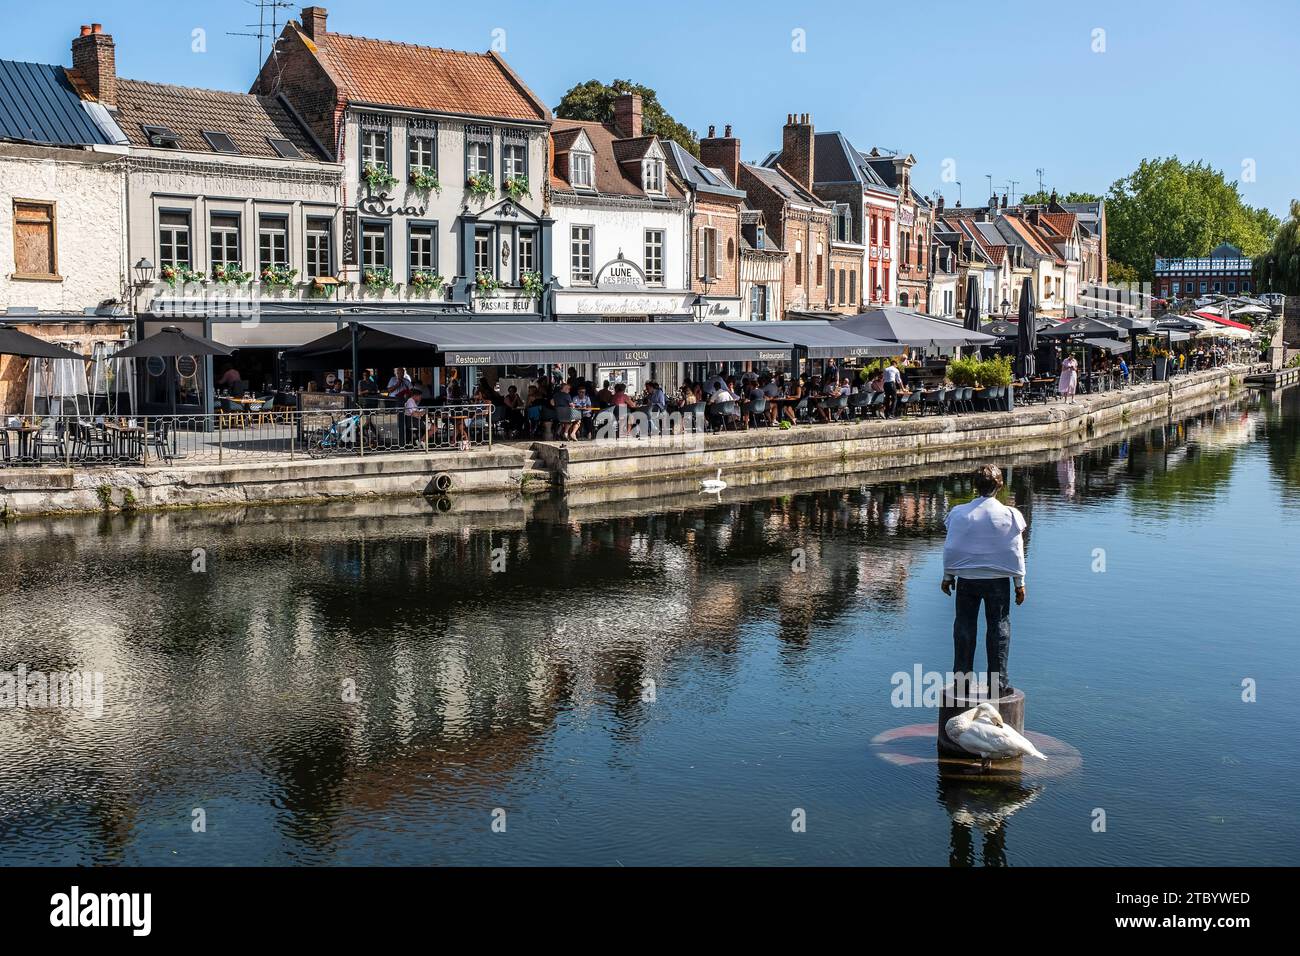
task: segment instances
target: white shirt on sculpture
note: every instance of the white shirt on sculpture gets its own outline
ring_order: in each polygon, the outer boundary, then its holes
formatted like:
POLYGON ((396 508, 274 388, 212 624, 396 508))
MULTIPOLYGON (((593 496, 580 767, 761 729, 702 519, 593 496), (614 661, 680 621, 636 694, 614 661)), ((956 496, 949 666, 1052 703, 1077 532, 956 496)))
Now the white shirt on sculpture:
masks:
POLYGON ((954 507, 945 520, 947 531, 943 555, 945 580, 957 578, 980 579, 1013 578, 1016 588, 1024 586, 1025 566, 1023 534, 1027 524, 1019 509, 1004 505, 993 495, 954 507))

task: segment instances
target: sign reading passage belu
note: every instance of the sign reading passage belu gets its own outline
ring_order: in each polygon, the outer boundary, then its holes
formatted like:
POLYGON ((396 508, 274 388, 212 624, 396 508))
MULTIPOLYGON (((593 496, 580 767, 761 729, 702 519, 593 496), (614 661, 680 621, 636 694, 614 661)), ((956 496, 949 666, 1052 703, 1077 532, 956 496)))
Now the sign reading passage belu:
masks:
POLYGON ((342 217, 341 244, 341 264, 345 266, 357 266, 359 261, 357 237, 358 233, 358 213, 354 210, 345 210, 342 217))

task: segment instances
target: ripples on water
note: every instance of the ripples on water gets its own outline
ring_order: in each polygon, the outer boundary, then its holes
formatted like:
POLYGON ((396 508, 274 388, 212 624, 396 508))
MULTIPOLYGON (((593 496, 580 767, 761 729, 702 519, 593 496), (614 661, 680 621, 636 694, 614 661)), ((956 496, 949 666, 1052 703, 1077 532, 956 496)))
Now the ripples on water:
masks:
POLYGON ((1300 523, 1300 417, 1295 393, 1241 403, 1064 456, 1011 461, 1010 493, 1029 518, 1030 602, 1014 612, 1013 674, 1029 694, 1029 725, 1083 751, 1083 770, 1062 779, 991 787, 941 781, 931 764, 897 768, 870 755, 867 741, 885 729, 931 720, 932 713, 889 706, 893 672, 950 667, 951 604, 937 590, 945 510, 973 494, 965 478, 936 468, 855 476, 838 467, 819 480, 729 490, 717 501, 690 493, 618 502, 544 501, 525 512, 435 515, 423 502, 16 523, 0 530, 0 667, 103 672, 105 711, 97 721, 68 711, 0 710, 0 863, 806 863, 919 864, 1294 863, 1300 846, 1291 819, 1296 717, 1295 591, 1300 523), (1242 678, 1259 680, 1259 703, 1241 703, 1242 678), (207 548, 207 573, 191 572, 192 548, 207 548), (1107 810, 1107 833, 1089 828, 1096 807, 1107 810), (807 812, 807 833, 790 831, 795 808, 807 812), (207 833, 191 832, 193 809, 206 812, 207 833), (495 809, 505 810, 506 833, 491 832, 495 809))

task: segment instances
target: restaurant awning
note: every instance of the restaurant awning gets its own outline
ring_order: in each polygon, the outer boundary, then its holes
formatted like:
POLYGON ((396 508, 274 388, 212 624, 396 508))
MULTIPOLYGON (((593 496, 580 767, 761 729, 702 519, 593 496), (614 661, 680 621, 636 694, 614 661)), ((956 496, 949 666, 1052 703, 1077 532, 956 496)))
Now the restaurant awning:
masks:
POLYGON ((1112 354, 1122 354, 1130 351, 1131 345, 1129 341, 1125 340, 1102 338, 1083 338, 1083 343, 1087 345, 1112 354))
POLYGON ((790 347, 797 347, 804 350, 809 358, 883 357, 895 354, 898 348, 896 344, 867 338, 837 327, 826 321, 803 320, 794 322, 750 321, 727 321, 719 324, 726 329, 774 342, 786 343, 790 347))
MULTIPOLYGON (((418 360, 447 366, 516 365, 579 363, 633 364, 651 361, 667 362, 788 361, 790 349, 708 323, 540 322, 357 322, 357 347, 364 364, 376 364, 375 356, 384 356, 384 364, 412 364, 418 360)), ((292 367, 345 367, 351 360, 352 329, 346 328, 286 353, 292 367)))
POLYGON ((907 346, 921 348, 995 345, 999 338, 907 309, 892 307, 879 307, 857 315, 838 320, 835 326, 862 336, 907 346))

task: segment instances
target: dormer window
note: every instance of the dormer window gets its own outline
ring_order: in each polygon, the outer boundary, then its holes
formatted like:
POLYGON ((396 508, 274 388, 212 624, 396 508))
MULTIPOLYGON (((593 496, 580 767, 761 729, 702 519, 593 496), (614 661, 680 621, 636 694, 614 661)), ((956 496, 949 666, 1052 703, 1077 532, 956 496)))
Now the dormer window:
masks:
POLYGON ((656 159, 647 159, 642 162, 643 184, 644 190, 649 193, 664 194, 664 162, 656 159))
POLYGON ((576 151, 571 153, 570 160, 570 184, 576 188, 593 188, 593 154, 586 152, 576 151))
POLYGON ((761 250, 765 249, 765 228, 761 225, 756 227, 756 240, 755 247, 757 250, 761 250))

